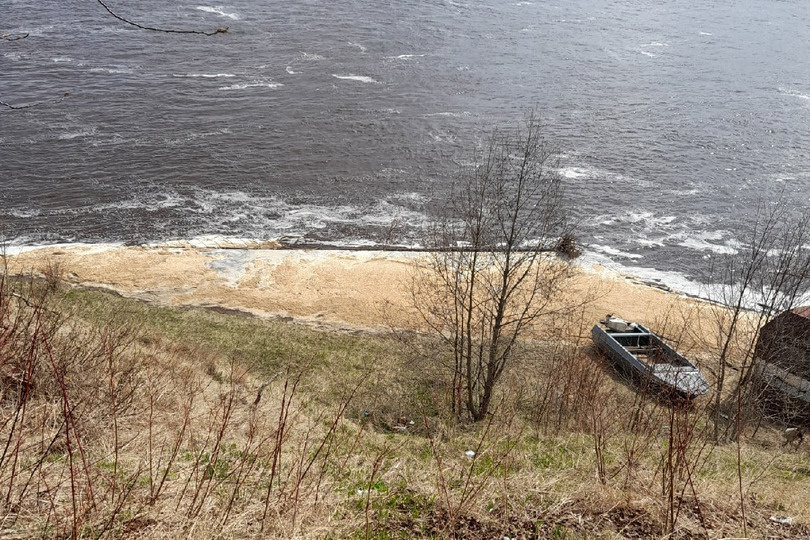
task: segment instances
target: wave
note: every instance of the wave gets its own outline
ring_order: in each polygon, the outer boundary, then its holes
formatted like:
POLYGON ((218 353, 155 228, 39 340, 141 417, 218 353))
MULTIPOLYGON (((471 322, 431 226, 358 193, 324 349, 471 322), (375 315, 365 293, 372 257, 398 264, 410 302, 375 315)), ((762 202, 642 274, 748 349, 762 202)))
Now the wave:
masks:
POLYGON ((643 258, 643 255, 623 251, 608 245, 590 244, 587 247, 594 251, 608 255, 613 257, 617 257, 626 259, 630 259, 634 260, 643 258))
POLYGON ((656 228, 665 225, 669 225, 677 220, 677 216, 659 216, 652 212, 644 211, 633 211, 622 214, 611 216, 602 216, 599 224, 604 225, 619 224, 617 223, 628 224, 642 224, 649 228, 656 228))
POLYGON ((361 52, 365 53, 367 50, 367 48, 361 44, 351 42, 347 42, 349 45, 357 48, 360 49, 361 52))
POLYGON ((197 6, 196 10, 197 9, 202 11, 219 15, 234 20, 239 20, 240 18, 239 14, 225 12, 223 6, 197 6))
POLYGON ((567 167, 559 170, 560 173, 564 178, 573 179, 589 178, 593 176, 595 171, 586 168, 576 167, 567 167))
POLYGON ((455 118, 472 116, 469 111, 464 111, 462 112, 446 112, 430 113, 423 115, 426 117, 436 117, 434 116, 443 117, 453 117, 455 118))
POLYGON ((228 78, 235 77, 235 74, 225 73, 217 73, 213 74, 201 73, 195 73, 179 74, 175 73, 171 76, 179 78, 228 78))
POLYGON ((30 208, 16 209, 12 208, 0 212, 0 216, 4 216, 21 219, 28 219, 32 218, 37 217, 41 214, 40 210, 36 208, 30 208))
POLYGON ((286 70, 285 68, 286 73, 291 74, 289 75, 299 74, 302 72, 298 71, 294 71, 292 67, 290 66, 286 66, 286 70))
POLYGON ((781 94, 805 100, 810 100, 810 95, 794 90, 783 88, 781 87, 777 89, 781 94))
POLYGON ((721 255, 732 255, 738 253, 738 248, 741 247, 738 242, 731 240, 721 245, 708 241, 715 239, 720 240, 718 233, 705 233, 700 235, 687 237, 677 244, 678 245, 692 250, 705 252, 708 251, 721 255))
POLYGON ((344 75, 332 74, 333 77, 339 79, 344 80, 348 80, 360 82, 368 84, 380 84, 379 82, 371 77, 367 76, 350 74, 348 75, 344 75))
POLYGON ((131 68, 123 67, 110 68, 102 67, 96 67, 89 70, 91 72, 101 73, 116 74, 129 74, 134 72, 131 68))
POLYGON ((251 88, 260 87, 264 87, 273 89, 278 88, 283 86, 283 84, 274 82, 258 81, 247 83, 239 83, 227 86, 219 87, 219 90, 241 90, 251 88))
POLYGON ((423 57, 426 55, 424 54, 402 54, 400 55, 387 57, 387 58, 392 59, 409 59, 419 57, 423 57))
POLYGON ((60 140, 70 140, 82 137, 86 137, 91 136, 96 134, 97 130, 95 127, 84 129, 78 131, 59 134, 58 139, 60 140))
POLYGON ((324 56, 314 53, 301 52, 300 55, 301 59, 307 61, 317 61, 324 60, 324 56))
MULTIPOLYGON (((659 186, 655 185, 649 180, 644 179, 624 174, 607 169, 590 166, 587 164, 580 163, 575 165, 562 167, 557 171, 564 177, 572 180, 587 179, 602 182, 607 182, 611 187, 608 189, 614 189, 614 186, 628 185, 640 188, 650 188, 659 189, 659 186)), ((569 161, 568 156, 561 156, 565 163, 569 161)))
POLYGON ((578 260, 579 267, 588 272, 611 276, 612 273, 614 278, 629 278, 636 283, 681 293, 691 296, 703 298, 707 296, 707 286, 691 279, 681 272, 673 271, 663 271, 652 268, 623 264, 612 259, 602 254, 586 250, 578 260))

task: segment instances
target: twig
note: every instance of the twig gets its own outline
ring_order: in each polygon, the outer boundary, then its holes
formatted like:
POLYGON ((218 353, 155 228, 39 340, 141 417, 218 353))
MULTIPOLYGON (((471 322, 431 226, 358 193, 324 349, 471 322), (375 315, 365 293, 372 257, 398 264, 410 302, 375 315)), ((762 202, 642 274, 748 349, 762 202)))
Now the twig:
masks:
POLYGON ((70 96, 70 92, 65 92, 63 96, 56 99, 36 102, 23 105, 12 105, 4 101, 0 101, 0 105, 1 105, 13 110, 18 110, 30 108, 41 105, 48 104, 53 104, 58 103, 62 101, 66 98, 70 96))
POLYGON ((123 22, 136 27, 140 29, 159 32, 185 34, 197 34, 211 36, 222 33, 227 33, 230 27, 218 28, 211 32, 208 32, 196 30, 188 30, 166 29, 144 26, 126 19, 118 15, 114 12, 101 0, 96 1, 111 15, 115 18, 123 22))

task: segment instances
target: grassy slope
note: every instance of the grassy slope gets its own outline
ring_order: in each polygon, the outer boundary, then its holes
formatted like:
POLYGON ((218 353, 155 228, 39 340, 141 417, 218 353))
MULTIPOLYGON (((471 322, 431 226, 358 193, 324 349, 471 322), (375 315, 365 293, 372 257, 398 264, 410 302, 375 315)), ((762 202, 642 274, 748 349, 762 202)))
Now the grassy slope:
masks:
POLYGON ((71 315, 49 342, 50 350, 75 346, 79 327, 81 347, 95 351, 69 370, 61 400, 84 412, 63 428, 58 378, 50 374, 46 346, 35 349, 43 382, 29 395, 24 420, 13 425, 15 393, 5 378, 2 443, 18 451, 14 467, 7 458, 0 466, 2 478, 16 477, 10 488, 0 488, 7 510, 0 536, 54 535, 168 537, 357 537, 606 538, 662 536, 670 501, 678 508, 674 537, 741 535, 794 537, 809 534, 810 469, 805 452, 782 448, 772 433, 761 431, 757 441, 742 442, 742 464, 746 524, 740 515, 736 446, 709 446, 701 436, 706 424, 700 405, 681 419, 680 433, 690 432, 679 468, 667 469, 670 409, 641 399, 576 349, 536 343, 503 382, 498 408, 488 423, 472 426, 455 423, 447 410, 435 344, 419 339, 316 330, 300 325, 200 310, 179 310, 140 303, 101 292, 75 289, 53 301, 59 312, 71 315), (778 525, 767 519, 772 515, 794 515, 795 525, 778 525), (668 499, 661 490, 671 470, 676 497, 668 499), (107 385, 116 392, 92 394, 88 389, 107 385), (600 483, 596 465, 601 452, 604 469, 600 483), (35 488, 21 489, 29 475, 35 488))

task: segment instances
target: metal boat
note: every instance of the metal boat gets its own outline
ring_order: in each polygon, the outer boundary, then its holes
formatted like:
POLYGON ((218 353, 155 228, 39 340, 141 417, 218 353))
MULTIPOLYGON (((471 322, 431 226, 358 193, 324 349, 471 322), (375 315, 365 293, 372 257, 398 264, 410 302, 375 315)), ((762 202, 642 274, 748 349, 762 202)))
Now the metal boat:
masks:
POLYGON ((601 323, 592 328, 592 338, 598 349, 626 374, 638 380, 643 387, 688 399, 708 393, 710 386, 698 368, 662 340, 659 336, 640 324, 627 321, 609 314, 601 323))

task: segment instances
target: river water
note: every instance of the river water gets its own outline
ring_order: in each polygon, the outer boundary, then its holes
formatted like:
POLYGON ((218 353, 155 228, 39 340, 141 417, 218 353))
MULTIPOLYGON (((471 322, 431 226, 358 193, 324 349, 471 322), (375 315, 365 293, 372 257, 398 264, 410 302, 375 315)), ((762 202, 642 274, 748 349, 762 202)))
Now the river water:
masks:
POLYGON ((810 195, 810 12, 804 0, 674 1, 619 0, 507 1, 236 0, 225 4, 147 0, 105 2, 120 15, 146 26, 207 31, 228 25, 230 31, 210 37, 142 31, 114 19, 95 0, 1 0, 0 33, 28 38, 0 40, 0 100, 26 109, 0 109, 0 227, 12 243, 103 242, 139 243, 218 236, 334 245, 416 244, 426 205, 442 196, 454 175, 495 126, 517 126, 528 108, 536 108, 548 139, 557 146, 579 234, 591 260, 677 281, 694 279, 709 254, 730 252, 745 245, 744 224, 756 207, 781 196, 806 204, 810 195))

